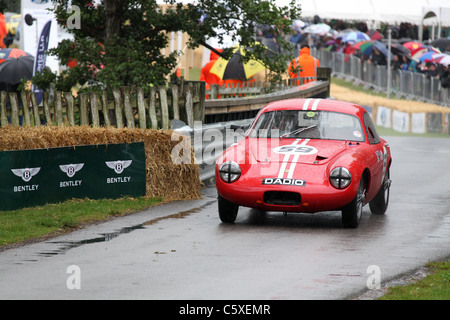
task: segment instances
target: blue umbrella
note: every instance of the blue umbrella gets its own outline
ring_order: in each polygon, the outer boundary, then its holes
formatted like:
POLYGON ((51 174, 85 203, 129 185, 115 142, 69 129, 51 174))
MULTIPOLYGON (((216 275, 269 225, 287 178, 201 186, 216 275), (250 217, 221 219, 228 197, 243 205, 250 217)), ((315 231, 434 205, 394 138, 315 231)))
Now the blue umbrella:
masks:
POLYGON ((424 62, 427 60, 432 60, 432 57, 435 53, 436 55, 436 52, 430 51, 428 52, 427 52, 421 56, 419 57, 419 61, 424 62))
MULTIPOLYGON (((380 51, 386 58, 388 55, 388 49, 385 44, 379 41, 375 41, 373 45, 373 46, 368 47, 362 52, 369 57, 373 50, 373 47, 376 47, 378 51, 380 51)), ((391 61, 393 58, 393 54, 391 51, 390 57, 391 61)))
POLYGON ((366 34, 362 32, 358 31, 353 31, 344 35, 341 40, 343 42, 357 42, 371 40, 369 36, 366 34))

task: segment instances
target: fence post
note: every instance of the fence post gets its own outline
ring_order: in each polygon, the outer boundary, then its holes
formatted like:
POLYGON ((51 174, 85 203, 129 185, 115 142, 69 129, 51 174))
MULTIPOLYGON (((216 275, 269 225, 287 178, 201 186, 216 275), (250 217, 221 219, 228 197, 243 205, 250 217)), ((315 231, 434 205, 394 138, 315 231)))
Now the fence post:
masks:
POLYGON ((141 129, 145 129, 147 127, 146 122, 145 99, 144 101, 144 89, 142 88, 137 88, 137 103, 139 119, 139 126, 141 129))
POLYGON ((193 83, 193 101, 196 101, 194 105, 194 120, 201 121, 202 123, 204 122, 205 112, 205 82, 201 81, 198 81, 193 83))
POLYGON ((109 111, 107 97, 107 93, 106 91, 102 91, 102 96, 101 98, 103 107, 102 108, 103 115, 104 119, 105 126, 107 126, 107 127, 111 126, 111 121, 109 115, 109 111))
POLYGON ((191 86, 187 86, 186 89, 186 102, 185 106, 187 115, 188 126, 193 127, 194 125, 194 116, 193 103, 192 88, 191 86))
POLYGON ((89 124, 88 113, 88 102, 87 104, 88 97, 86 93, 82 93, 78 96, 80 97, 80 125, 87 125, 89 124))
POLYGON ((60 91, 56 91, 58 92, 55 92, 55 109, 56 121, 58 126, 62 126, 64 123, 63 124, 62 107, 62 94, 60 91))
POLYGON ((133 114, 131 105, 130 98, 131 91, 129 87, 125 87, 123 88, 124 102, 124 109, 125 117, 127 121, 127 127, 130 128, 134 128, 135 126, 133 114))
POLYGON ((158 129, 158 124, 156 114, 156 89, 155 87, 151 87, 150 90, 149 109, 149 116, 151 123, 151 127, 154 129, 158 129))
POLYGON ((115 102, 115 112, 116 118, 117 128, 123 128, 122 105, 121 107, 121 94, 120 89, 113 89, 113 93, 115 102))
POLYGON ((331 75, 331 68, 327 67, 321 67, 317 68, 317 80, 326 81, 330 82, 329 83, 327 93, 327 97, 331 96, 330 95, 330 91, 331 75))
POLYGON ((28 100, 27 93, 26 91, 22 91, 21 94, 22 105, 23 111, 23 124, 28 125, 28 126, 31 125, 30 113, 28 100))
POLYGON ((172 90, 172 103, 173 107, 174 119, 180 119, 180 115, 179 100, 179 88, 177 85, 173 85, 171 86, 172 90))
POLYGON ((167 99, 167 95, 166 86, 159 86, 159 93, 161 110, 162 120, 162 129, 168 130, 169 126, 169 116, 167 99))
POLYGON ((93 92, 90 95, 90 103, 91 107, 92 123, 93 127, 99 127, 100 125, 99 119, 98 106, 97 93, 93 92))
POLYGON ((73 96, 71 92, 65 92, 64 95, 65 99, 67 103, 67 113, 68 121, 71 126, 73 126, 75 125, 74 114, 74 100, 73 96))
POLYGON ((49 96, 48 92, 44 92, 43 97, 43 107, 46 120, 47 125, 53 125, 52 120, 50 112, 50 110, 48 102, 49 96))
POLYGON ((35 126, 40 126, 41 124, 39 110, 39 108, 36 97, 36 94, 33 92, 30 93, 32 107, 33 111, 35 126))
POLYGON ((7 125, 8 125, 8 120, 6 110, 7 96, 7 92, 3 91, 1 91, 0 94, 0 107, 1 119, 0 117, 1 126, 3 127, 7 125))
POLYGON ((19 126, 20 122, 19 124, 18 105, 18 100, 17 93, 15 92, 11 92, 9 93, 11 108, 11 122, 12 126, 19 126))

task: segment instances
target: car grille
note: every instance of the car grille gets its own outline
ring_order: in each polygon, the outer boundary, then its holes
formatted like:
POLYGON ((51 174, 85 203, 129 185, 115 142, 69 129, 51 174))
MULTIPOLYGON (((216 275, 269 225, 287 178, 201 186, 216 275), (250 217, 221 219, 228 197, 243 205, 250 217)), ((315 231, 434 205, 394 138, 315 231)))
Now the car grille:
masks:
POLYGON ((273 205, 300 205, 301 203, 301 196, 300 194, 295 192, 281 191, 266 191, 264 194, 263 198, 265 203, 273 205))

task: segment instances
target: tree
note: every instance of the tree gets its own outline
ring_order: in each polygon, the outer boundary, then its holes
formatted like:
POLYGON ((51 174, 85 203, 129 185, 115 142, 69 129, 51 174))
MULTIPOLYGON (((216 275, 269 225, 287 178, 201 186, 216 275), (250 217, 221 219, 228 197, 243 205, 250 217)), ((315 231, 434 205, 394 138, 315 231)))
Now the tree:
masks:
MULTIPOLYGON (((56 84, 56 89, 66 91, 76 84, 86 85, 90 88, 104 86, 111 88, 127 85, 145 86, 165 84, 167 76, 175 69, 178 53, 174 52, 168 56, 163 56, 160 51, 167 47, 170 33, 180 31, 188 33, 190 37, 189 48, 195 48, 201 45, 207 46, 206 42, 209 38, 216 37, 221 41, 225 34, 233 34, 240 42, 241 46, 254 48, 245 58, 256 58, 262 61, 271 71, 275 77, 286 71, 287 62, 292 57, 288 54, 280 54, 270 59, 263 44, 256 44, 255 26, 259 24, 269 25, 273 33, 289 33, 292 19, 300 17, 300 7, 292 0, 289 7, 278 7, 275 0, 199 0, 195 3, 178 3, 174 0, 164 0, 170 7, 163 11, 158 5, 156 0, 105 0, 101 1, 81 0, 52 0, 55 5, 53 10, 60 25, 73 35, 73 39, 64 39, 57 48, 49 50, 50 55, 55 55, 63 66, 68 65, 73 66, 56 75, 47 70, 32 80, 41 89, 47 89, 52 81, 56 84), (74 27, 74 15, 79 13, 80 23, 74 27)), ((280 47, 288 52, 289 43, 280 39, 280 47)), ((224 50, 223 57, 229 57, 232 50, 224 50)))

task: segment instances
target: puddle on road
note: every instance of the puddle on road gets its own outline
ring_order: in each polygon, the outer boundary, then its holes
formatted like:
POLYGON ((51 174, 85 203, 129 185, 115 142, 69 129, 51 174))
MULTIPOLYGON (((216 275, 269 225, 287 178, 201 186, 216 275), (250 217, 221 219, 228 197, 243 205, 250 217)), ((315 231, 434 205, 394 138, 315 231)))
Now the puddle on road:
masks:
POLYGON ((216 201, 211 201, 199 207, 166 216, 156 218, 134 226, 121 228, 120 230, 114 232, 102 234, 98 237, 77 241, 55 241, 50 243, 59 245, 63 245, 60 248, 53 250, 46 251, 37 253, 40 256, 51 257, 60 254, 64 254, 69 250, 83 245, 102 242, 106 242, 116 238, 123 234, 127 234, 133 231, 137 230, 144 229, 148 226, 155 224, 160 221, 168 219, 181 219, 192 214, 200 211, 207 206, 209 206, 216 201))

